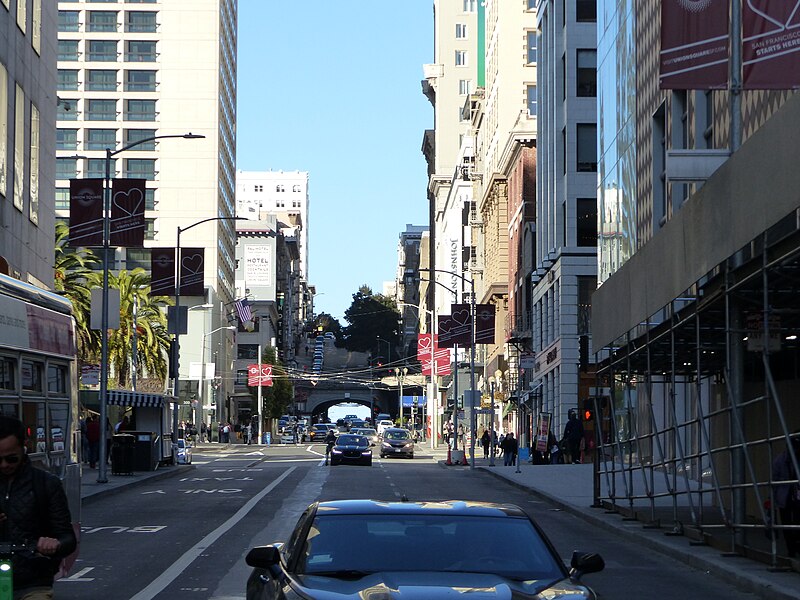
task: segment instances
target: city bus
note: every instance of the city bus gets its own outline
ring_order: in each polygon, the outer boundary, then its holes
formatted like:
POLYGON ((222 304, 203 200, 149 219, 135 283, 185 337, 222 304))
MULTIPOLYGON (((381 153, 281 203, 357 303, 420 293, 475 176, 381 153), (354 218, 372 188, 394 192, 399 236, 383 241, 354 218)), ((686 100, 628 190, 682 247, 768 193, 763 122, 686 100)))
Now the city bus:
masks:
POLYGON ((0 274, 0 413, 18 418, 23 422, 27 435, 25 445, 26 453, 33 464, 59 476, 66 492, 75 529, 78 536, 81 511, 81 466, 78 454, 82 445, 78 420, 77 371, 75 325, 70 301, 57 294, 0 274))

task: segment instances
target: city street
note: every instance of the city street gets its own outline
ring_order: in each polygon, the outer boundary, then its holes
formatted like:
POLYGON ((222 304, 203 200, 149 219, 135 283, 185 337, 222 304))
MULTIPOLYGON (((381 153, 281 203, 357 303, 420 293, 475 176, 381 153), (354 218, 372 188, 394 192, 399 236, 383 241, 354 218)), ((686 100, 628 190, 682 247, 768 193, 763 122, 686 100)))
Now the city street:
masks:
POLYGON ((566 562, 574 549, 599 552, 606 560, 606 570, 586 578, 602 598, 654 597, 654 589, 661 597, 700 598, 754 598, 718 578, 702 572, 594 526, 484 472, 443 468, 425 448, 419 448, 414 460, 375 459, 372 467, 324 466, 324 446, 306 444, 295 446, 206 446, 194 455, 194 470, 127 489, 85 505, 83 513, 81 555, 69 578, 56 583, 57 598, 80 600, 116 598, 231 599, 244 598, 245 583, 250 570, 242 559, 251 546, 284 540, 304 508, 313 501, 365 497, 388 501, 398 500, 405 495, 410 500, 462 499, 517 503, 538 520, 566 562))

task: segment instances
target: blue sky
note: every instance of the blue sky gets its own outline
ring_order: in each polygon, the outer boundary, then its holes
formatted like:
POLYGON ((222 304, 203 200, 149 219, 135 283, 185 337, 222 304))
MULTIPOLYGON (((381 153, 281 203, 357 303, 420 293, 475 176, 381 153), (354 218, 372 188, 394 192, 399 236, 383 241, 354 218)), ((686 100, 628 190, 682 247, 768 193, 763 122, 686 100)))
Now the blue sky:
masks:
POLYGON ((300 170, 309 172, 310 216, 310 282, 317 287, 316 312, 327 312, 341 319, 359 286, 365 283, 381 293, 383 281, 395 279, 398 237, 408 224, 427 224, 426 165, 420 149, 424 130, 433 126, 433 110, 421 91, 422 65, 433 61, 433 0, 404 0, 398 3, 379 0, 306 1, 239 0, 237 168, 243 170, 300 170))

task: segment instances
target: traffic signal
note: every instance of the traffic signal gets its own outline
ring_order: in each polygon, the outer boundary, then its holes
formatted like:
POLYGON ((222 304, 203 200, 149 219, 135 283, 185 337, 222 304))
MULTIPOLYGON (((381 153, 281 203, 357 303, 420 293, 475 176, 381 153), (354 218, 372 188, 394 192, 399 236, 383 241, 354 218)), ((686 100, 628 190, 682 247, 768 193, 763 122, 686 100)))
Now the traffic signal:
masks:
POLYGON ((584 423, 585 422, 590 423, 594 421, 594 410, 590 408, 585 408, 582 413, 584 423))

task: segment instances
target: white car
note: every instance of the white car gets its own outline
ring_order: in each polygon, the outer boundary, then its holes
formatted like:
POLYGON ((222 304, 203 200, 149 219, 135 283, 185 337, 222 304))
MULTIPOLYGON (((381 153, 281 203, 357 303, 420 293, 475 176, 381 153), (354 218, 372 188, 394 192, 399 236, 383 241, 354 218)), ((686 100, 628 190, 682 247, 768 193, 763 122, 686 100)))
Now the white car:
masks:
POLYGON ((376 427, 378 435, 382 436, 384 429, 394 427, 393 422, 389 420, 382 420, 378 422, 376 427))
POLYGON ((192 464, 192 445, 183 439, 179 439, 175 445, 175 453, 177 464, 192 464))

